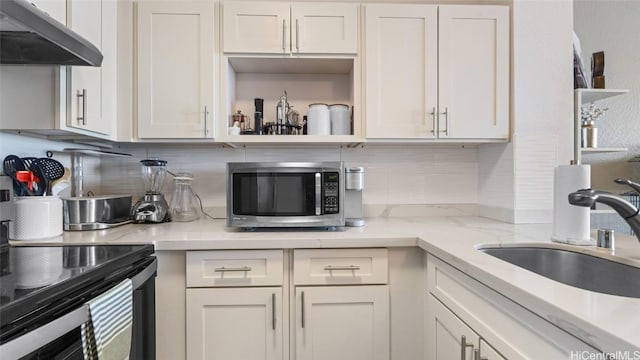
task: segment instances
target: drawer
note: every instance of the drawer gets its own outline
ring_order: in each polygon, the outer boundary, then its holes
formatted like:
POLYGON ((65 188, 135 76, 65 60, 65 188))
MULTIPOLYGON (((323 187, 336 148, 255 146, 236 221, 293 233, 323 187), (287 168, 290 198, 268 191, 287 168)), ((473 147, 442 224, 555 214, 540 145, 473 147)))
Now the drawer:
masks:
POLYGON ((388 249, 301 249, 294 251, 294 285, 356 284, 386 284, 388 280, 388 249))
POLYGON ((236 250, 224 251, 188 251, 186 258, 186 273, 187 287, 220 287, 243 286, 280 286, 283 282, 283 250, 236 250))

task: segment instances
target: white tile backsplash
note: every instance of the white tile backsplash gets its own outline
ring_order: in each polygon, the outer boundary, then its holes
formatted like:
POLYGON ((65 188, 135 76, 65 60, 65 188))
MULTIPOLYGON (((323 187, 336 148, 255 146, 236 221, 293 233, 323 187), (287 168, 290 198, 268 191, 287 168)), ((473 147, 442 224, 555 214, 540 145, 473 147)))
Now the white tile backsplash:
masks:
MULTIPOLYGON (((143 191, 139 161, 149 156, 167 160, 170 172, 187 171, 195 174, 194 189, 201 197, 205 207, 223 207, 226 203, 226 188, 225 167, 227 162, 240 161, 344 161, 346 166, 363 166, 365 170, 365 189, 363 200, 365 204, 387 205, 392 204, 465 204, 477 202, 478 160, 478 147, 418 145, 369 145, 352 148, 337 146, 256 146, 235 148, 225 148, 213 145, 173 144, 158 145, 132 144, 123 144, 119 150, 133 154, 131 158, 102 157, 102 191, 116 193, 129 193, 139 196, 143 191)), ((170 197, 173 187, 171 177, 167 177, 164 188, 165 194, 170 197)))

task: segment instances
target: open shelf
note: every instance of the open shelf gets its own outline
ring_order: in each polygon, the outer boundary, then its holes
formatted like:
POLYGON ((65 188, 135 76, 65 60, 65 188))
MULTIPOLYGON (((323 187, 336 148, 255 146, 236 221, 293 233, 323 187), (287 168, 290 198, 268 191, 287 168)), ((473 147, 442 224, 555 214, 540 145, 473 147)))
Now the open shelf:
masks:
POLYGON ((609 153, 622 152, 626 152, 629 150, 626 148, 599 148, 595 147, 597 148, 581 148, 581 152, 584 154, 609 153))
POLYGON ((582 104, 586 104, 600 100, 615 96, 624 94, 629 92, 629 90, 621 89, 575 89, 575 93, 580 94, 582 104))

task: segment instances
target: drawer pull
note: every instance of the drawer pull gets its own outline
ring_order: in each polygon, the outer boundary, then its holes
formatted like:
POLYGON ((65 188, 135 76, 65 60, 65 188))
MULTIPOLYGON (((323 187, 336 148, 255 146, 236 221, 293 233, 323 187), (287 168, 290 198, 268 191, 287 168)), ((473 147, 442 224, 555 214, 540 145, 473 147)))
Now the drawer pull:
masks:
POLYGON ((354 271, 362 269, 360 267, 360 266, 351 265, 349 266, 334 266, 331 265, 323 267, 325 268, 323 269, 329 271, 336 270, 341 270, 354 271))
POLYGON ((228 267, 230 268, 225 267, 215 268, 214 272, 247 272, 252 270, 252 268, 247 266, 243 266, 245 267, 228 267))

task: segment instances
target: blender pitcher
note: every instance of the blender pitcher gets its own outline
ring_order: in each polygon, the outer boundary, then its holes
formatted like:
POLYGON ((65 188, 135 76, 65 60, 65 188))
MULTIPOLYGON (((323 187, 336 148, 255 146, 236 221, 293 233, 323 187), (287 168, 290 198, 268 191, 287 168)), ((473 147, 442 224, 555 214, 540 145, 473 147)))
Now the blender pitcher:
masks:
POLYGON ((199 214, 195 206, 195 195, 192 189, 193 175, 189 173, 177 173, 174 177, 174 191, 171 200, 169 212, 173 221, 186 222, 199 219, 199 214))

